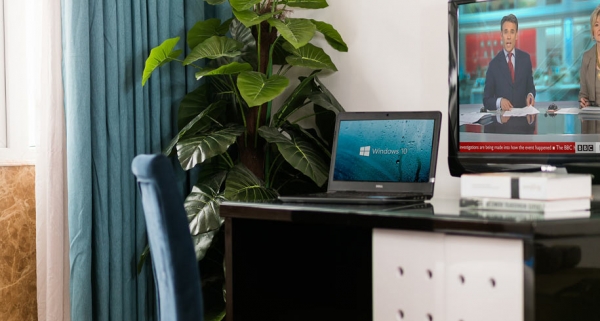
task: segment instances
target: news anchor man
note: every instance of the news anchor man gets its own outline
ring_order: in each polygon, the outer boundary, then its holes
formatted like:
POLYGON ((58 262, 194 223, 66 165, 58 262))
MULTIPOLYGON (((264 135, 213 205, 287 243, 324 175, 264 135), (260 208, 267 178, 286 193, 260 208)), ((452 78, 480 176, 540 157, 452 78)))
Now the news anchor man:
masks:
POLYGON ((501 37, 503 45, 503 50, 498 53, 490 62, 486 73, 486 77, 483 100, 484 108, 488 110, 501 110, 505 111, 510 110, 514 107, 518 107, 535 106, 535 97, 536 93, 533 80, 533 75, 531 59, 529 54, 521 50, 515 48, 518 37, 518 21, 515 15, 510 14, 503 17, 501 21, 501 37))

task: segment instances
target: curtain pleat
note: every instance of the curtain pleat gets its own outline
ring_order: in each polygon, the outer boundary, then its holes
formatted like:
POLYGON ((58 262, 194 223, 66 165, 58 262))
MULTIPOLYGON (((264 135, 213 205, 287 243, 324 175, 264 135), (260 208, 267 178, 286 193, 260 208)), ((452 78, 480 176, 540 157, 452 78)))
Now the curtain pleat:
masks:
MULTIPOLYGON (((142 209, 138 204, 139 196, 130 167, 134 156, 143 153, 158 153, 177 132, 176 119, 178 103, 188 90, 198 85, 189 75, 194 73, 177 64, 169 64, 155 71, 145 87, 141 87, 141 78, 146 58, 151 49, 170 37, 181 36, 178 48, 185 48, 185 33, 198 19, 207 18, 204 1, 110 0, 62 0, 65 104, 67 135, 67 161, 68 181, 71 283, 71 316, 73 320, 155 320, 155 312, 152 273, 147 263, 137 275, 136 265, 146 244, 146 232, 142 209)), ((230 17, 230 11, 226 8, 222 10, 225 19, 230 17)))

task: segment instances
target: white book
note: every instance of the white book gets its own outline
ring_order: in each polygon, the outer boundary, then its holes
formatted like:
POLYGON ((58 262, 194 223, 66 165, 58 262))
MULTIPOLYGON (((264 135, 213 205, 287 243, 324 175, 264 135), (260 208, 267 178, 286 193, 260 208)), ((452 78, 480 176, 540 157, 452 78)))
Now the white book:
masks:
POLYGON ((579 211, 589 211, 591 207, 591 200, 588 198, 553 200, 546 201, 542 200, 512 199, 493 198, 481 197, 473 197, 469 198, 460 198, 460 208, 467 208, 487 210, 512 211, 541 213, 579 211))
POLYGON ((590 217, 591 213, 590 211, 562 211, 542 213, 534 212, 500 211, 502 210, 479 210, 467 208, 462 208, 459 213, 460 216, 467 217, 508 220, 521 221, 551 220, 565 219, 588 218, 590 217))
POLYGON ((522 173, 516 172, 499 172, 497 173, 467 174, 463 174, 460 179, 461 185, 461 197, 488 197, 510 199, 552 200, 565 199, 584 198, 591 199, 592 195, 592 176, 588 174, 574 174, 543 172, 522 173))

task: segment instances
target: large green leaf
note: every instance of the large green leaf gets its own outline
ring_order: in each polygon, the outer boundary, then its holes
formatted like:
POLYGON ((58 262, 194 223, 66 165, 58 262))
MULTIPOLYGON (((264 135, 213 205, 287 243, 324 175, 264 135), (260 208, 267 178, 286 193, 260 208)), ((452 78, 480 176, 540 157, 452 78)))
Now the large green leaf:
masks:
POLYGON ((307 44, 313 37, 316 31, 316 27, 310 20, 306 19, 289 18, 284 21, 283 22, 277 19, 271 19, 267 20, 271 26, 275 27, 278 31, 290 44, 296 48, 299 48, 307 44))
POLYGON ((185 96, 182 100, 179 107, 178 112, 178 130, 181 130, 203 110, 207 108, 210 104, 208 95, 209 83, 204 83, 185 96))
POLYGON ((184 60, 184 66, 203 58, 216 59, 220 57, 234 57, 240 55, 240 49, 244 46, 237 41, 227 37, 213 36, 196 46, 192 51, 184 60))
POLYGON ((226 181, 225 196, 227 200, 234 201, 247 201, 252 202, 269 201, 277 198, 277 193, 273 190, 265 187, 263 182, 254 175, 250 170, 240 163, 233 168, 229 173, 226 181))
POLYGON ((317 77, 315 77, 315 80, 319 86, 320 91, 326 95, 329 101, 337 111, 344 111, 344 109, 340 103, 339 103, 335 97, 326 87, 321 80, 317 77))
POLYGON ((228 0, 205 0, 208 4, 213 5, 217 5, 225 3, 228 0))
POLYGON ((289 81, 286 77, 278 75, 272 75, 269 79, 263 73, 246 71, 239 74, 237 81, 238 88, 243 99, 245 100, 249 107, 258 106, 272 100, 281 94, 289 84, 289 81))
POLYGON ((315 123, 319 129, 321 137, 327 142, 328 146, 332 146, 334 133, 331 125, 335 120, 337 114, 345 110, 333 95, 325 86, 317 76, 315 80, 318 85, 319 92, 313 94, 309 98, 314 104, 314 111, 316 115, 315 123))
POLYGON ((256 45, 256 41, 252 34, 251 28, 248 28, 237 19, 233 19, 230 28, 231 37, 236 40, 243 44, 244 46, 241 50, 241 55, 234 58, 234 61, 241 62, 246 62, 252 65, 254 70, 256 70, 257 54, 256 45))
POLYGON ((192 239, 197 261, 202 260, 206 254, 212 243, 215 235, 219 231, 212 231, 203 233, 196 235, 192 235, 192 239))
POLYGON ((227 172, 223 170, 215 172, 208 169, 208 175, 202 175, 207 172, 204 167, 197 183, 193 188, 191 192, 185 200, 184 205, 188 218, 190 231, 193 239, 197 259, 201 261, 210 246, 213 236, 221 226, 224 220, 219 216, 219 205, 225 198, 220 192, 221 187, 224 183, 227 172))
POLYGON ((313 80, 316 75, 319 71, 314 71, 307 77, 300 77, 300 83, 288 97, 283 103, 276 113, 273 116, 273 127, 280 127, 292 113, 301 107, 305 105, 305 100, 313 93, 313 89, 316 85, 313 80))
POLYGON ((202 163, 208 159, 226 152, 231 144, 235 142, 236 138, 244 132, 245 128, 240 125, 233 124, 216 131, 202 134, 180 140, 177 144, 177 151, 179 160, 181 165, 184 170, 188 170, 192 168, 196 165, 202 163))
POLYGON ((328 7, 326 0, 284 0, 286 1, 281 1, 286 4, 290 7, 295 7, 311 9, 319 9, 328 7))
POLYGON ((281 155, 295 168, 305 175, 309 177, 319 186, 323 186, 326 182, 328 178, 328 164, 322 158, 318 150, 308 141, 304 139, 299 135, 295 135, 290 138, 279 132, 277 128, 263 126, 259 129, 259 133, 267 142, 276 144, 281 155))
POLYGON ((347 44, 343 40, 341 36, 337 30, 333 26, 329 24, 324 22, 311 19, 311 22, 316 25, 317 30, 323 34, 326 40, 331 46, 333 48, 341 52, 347 52, 348 50, 347 44))
POLYGON ((192 49, 196 47, 199 44, 213 36, 225 36, 229 28, 229 24, 231 23, 231 20, 228 20, 222 24, 221 23, 220 19, 216 18, 211 19, 198 21, 187 33, 187 40, 189 48, 192 49))
POLYGON ((225 104, 225 101, 218 101, 208 106, 205 110, 203 110, 196 116, 185 126, 179 131, 178 135, 175 136, 164 150, 163 153, 166 155, 170 155, 174 147, 178 145, 181 140, 185 137, 188 132, 193 128, 195 129, 199 127, 207 127, 210 125, 211 119, 210 117, 206 118, 204 117, 215 110, 222 109, 225 104))
MULTIPOLYGON (((300 135, 312 144, 316 150, 320 150, 321 152, 319 155, 323 156, 326 164, 329 164, 331 159, 331 145, 327 143, 327 141, 321 137, 321 133, 313 128, 304 128, 296 124, 291 124, 285 127, 285 132, 292 132, 296 135, 300 135)), ((334 116, 333 120, 329 123, 329 127, 333 132, 333 126, 330 124, 335 124, 335 114, 328 111, 328 114, 333 114, 334 116)))
POLYGON ((334 126, 331 125, 335 123, 337 113, 330 110, 327 110, 316 104, 312 106, 316 116, 315 119, 315 124, 318 129, 320 137, 325 143, 329 152, 331 152, 331 146, 333 146, 334 130, 334 126))
POLYGON ((299 48, 295 48, 289 44, 284 44, 284 49, 292 54, 292 56, 288 56, 286 60, 290 65, 309 68, 314 70, 323 69, 328 69, 333 71, 337 71, 336 67, 329 56, 320 48, 309 43, 304 46, 299 48))
POLYGON ((173 49, 179 40, 179 37, 176 37, 165 40, 161 45, 152 49, 149 56, 146 61, 142 79, 142 86, 144 86, 147 81, 150 77, 153 71, 157 68, 171 61, 176 58, 181 54, 182 50, 173 51, 173 49))
POLYGON ((194 187, 186 199, 184 205, 190 225, 190 231, 192 235, 196 235, 218 229, 221 225, 223 221, 218 212, 219 204, 225 199, 220 190, 226 178, 227 171, 220 171, 210 176, 203 177, 198 179, 198 183, 194 187))
POLYGON ((283 49, 283 45, 287 43, 288 43, 284 38, 280 37, 278 37, 276 42, 274 44, 272 59, 272 64, 275 65, 281 65, 279 66, 287 65, 286 57, 290 55, 290 53, 283 49))
POLYGON ((242 11, 246 10, 251 9, 255 6, 254 5, 258 4, 262 1, 260 0, 229 0, 230 4, 232 8, 238 11, 242 11))
POLYGON ((274 15, 280 12, 269 12, 259 15, 251 10, 238 11, 234 9, 232 11, 234 15, 241 23, 247 27, 250 27, 256 25, 273 17, 274 15))
POLYGON ((344 111, 342 107, 331 101, 330 97, 327 94, 320 92, 317 93, 313 93, 307 98, 315 104, 322 107, 323 108, 333 112, 337 114, 338 113, 344 111))
POLYGON ((237 74, 244 71, 249 71, 253 70, 252 66, 248 63, 243 63, 233 62, 226 65, 221 66, 217 68, 212 67, 208 67, 204 68, 196 73, 195 76, 197 80, 205 76, 226 75, 237 74))
POLYGON ((281 195, 292 195, 302 193, 310 193, 323 192, 327 189, 325 184, 324 187, 318 187, 314 182, 314 181, 305 175, 301 174, 282 157, 281 157, 276 145, 272 145, 274 149, 273 153, 273 157, 275 164, 273 164, 269 179, 272 183, 272 188, 276 190, 281 195))

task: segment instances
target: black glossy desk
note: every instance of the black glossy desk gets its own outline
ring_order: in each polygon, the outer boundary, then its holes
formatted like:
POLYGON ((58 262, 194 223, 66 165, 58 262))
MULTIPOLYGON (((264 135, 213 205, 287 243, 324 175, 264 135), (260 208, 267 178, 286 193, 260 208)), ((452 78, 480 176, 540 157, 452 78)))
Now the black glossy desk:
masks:
POLYGON ((594 208, 589 218, 546 220, 540 215, 459 212, 456 200, 436 200, 417 208, 397 208, 393 206, 332 206, 267 204, 226 202, 221 205, 220 213, 225 219, 227 320, 373 320, 372 246, 374 229, 429 232, 442 234, 520 240, 523 245, 523 265, 525 273, 523 288, 524 299, 523 320, 600 320, 600 215, 594 208))

